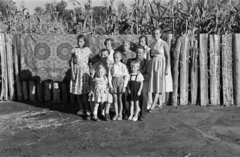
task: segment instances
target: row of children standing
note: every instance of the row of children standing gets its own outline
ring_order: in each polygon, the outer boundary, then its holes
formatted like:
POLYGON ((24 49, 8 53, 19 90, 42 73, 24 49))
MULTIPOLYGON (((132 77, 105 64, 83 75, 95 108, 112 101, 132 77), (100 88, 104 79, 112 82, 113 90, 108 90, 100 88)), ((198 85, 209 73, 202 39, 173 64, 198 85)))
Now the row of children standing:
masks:
POLYGON ((165 64, 168 69, 169 67, 169 55, 168 48, 165 42, 160 39, 161 32, 160 28, 153 31, 153 35, 156 41, 151 45, 152 49, 150 54, 150 49, 147 45, 147 37, 142 35, 139 39, 139 45, 135 53, 130 50, 130 42, 124 41, 122 46, 124 50, 123 52, 113 50, 113 39, 106 39, 104 43, 107 49, 102 49, 100 53, 90 59, 91 51, 86 45, 86 37, 82 35, 78 36, 78 47, 73 49, 73 55, 71 65, 72 78, 70 82, 70 92, 77 95, 80 108, 78 115, 84 116, 88 119, 92 118, 92 120, 99 121, 98 114, 99 106, 101 106, 101 111, 100 115, 106 120, 110 119, 109 113, 110 105, 114 105, 115 114, 112 118, 112 120, 122 120, 122 119, 135 121, 144 119, 147 107, 150 111, 155 109, 159 99, 159 96, 162 92, 163 77, 168 74, 168 70, 165 70, 165 64), (144 82, 144 78, 148 79, 147 88, 144 82), (147 72, 147 77, 141 73, 143 72, 147 72), (154 94, 154 100, 151 99, 152 93, 154 94), (128 102, 130 102, 130 108, 128 108, 128 102), (145 62, 141 63, 144 57, 145 62), (143 86, 145 87, 143 91, 143 86))

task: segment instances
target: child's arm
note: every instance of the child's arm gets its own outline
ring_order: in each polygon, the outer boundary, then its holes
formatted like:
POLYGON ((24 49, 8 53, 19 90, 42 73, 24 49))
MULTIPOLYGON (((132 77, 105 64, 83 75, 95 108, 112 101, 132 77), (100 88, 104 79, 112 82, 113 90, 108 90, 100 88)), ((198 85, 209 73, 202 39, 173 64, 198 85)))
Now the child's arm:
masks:
MULTIPOLYGON (((129 84, 128 82, 127 87, 128 93, 131 94, 131 90, 130 89, 129 84)), ((131 78, 129 76, 129 82, 131 78)))
POLYGON ((111 73, 113 66, 110 66, 108 73, 108 78, 110 90, 112 90, 113 87, 112 82, 112 73, 111 73))
POLYGON ((73 54, 70 62, 71 74, 71 79, 74 80, 75 80, 76 67, 75 66, 74 61, 74 57, 73 54))
POLYGON ((128 69, 127 68, 125 64, 124 66, 124 70, 123 68, 124 72, 123 70, 124 78, 124 87, 122 92, 125 93, 126 89, 128 85, 129 77, 128 69))
POLYGON ((141 93, 143 86, 143 81, 140 82, 140 87, 138 92, 138 96, 142 95, 141 94, 141 93))

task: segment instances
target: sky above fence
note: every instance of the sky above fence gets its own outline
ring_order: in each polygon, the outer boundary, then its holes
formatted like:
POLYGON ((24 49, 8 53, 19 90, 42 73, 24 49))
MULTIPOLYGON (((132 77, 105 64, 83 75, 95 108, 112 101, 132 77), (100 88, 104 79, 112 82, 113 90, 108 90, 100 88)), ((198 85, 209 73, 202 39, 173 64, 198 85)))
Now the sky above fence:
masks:
MULTIPOLYGON (((60 0, 12 0, 15 1, 18 8, 20 8, 23 3, 25 4, 25 5, 28 9, 30 14, 34 14, 34 9, 38 6, 44 7, 44 4, 53 2, 54 1, 62 1, 60 0)), ((94 6, 102 6, 103 4, 103 0, 92 0, 93 7, 94 6)), ((115 6, 116 6, 118 1, 122 1, 128 6, 135 1, 133 0, 115 0, 115 6)), ((71 0, 66 0, 64 1, 68 2, 68 7, 66 8, 71 9, 75 8, 74 7, 74 5, 70 2, 69 1, 71 0)), ((87 2, 87 0, 79 0, 77 1, 81 3, 82 4, 88 3, 87 2)), ((110 0, 106 0, 108 1, 110 0)))

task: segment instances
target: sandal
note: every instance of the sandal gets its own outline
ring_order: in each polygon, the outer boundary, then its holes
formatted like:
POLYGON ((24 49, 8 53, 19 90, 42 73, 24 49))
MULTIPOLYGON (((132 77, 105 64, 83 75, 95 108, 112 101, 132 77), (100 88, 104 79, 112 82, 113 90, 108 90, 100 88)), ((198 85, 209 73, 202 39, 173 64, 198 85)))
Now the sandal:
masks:
POLYGON ((97 117, 92 117, 92 120, 95 121, 99 121, 101 120, 97 117))
POLYGON ((79 110, 77 113, 78 116, 84 116, 83 110, 79 110))
POLYGON ((118 117, 118 115, 115 115, 112 120, 116 121, 118 117))
POLYGON ((117 119, 118 121, 122 120, 122 116, 118 116, 117 119))
POLYGON ((129 116, 127 120, 131 121, 133 117, 134 116, 129 116))

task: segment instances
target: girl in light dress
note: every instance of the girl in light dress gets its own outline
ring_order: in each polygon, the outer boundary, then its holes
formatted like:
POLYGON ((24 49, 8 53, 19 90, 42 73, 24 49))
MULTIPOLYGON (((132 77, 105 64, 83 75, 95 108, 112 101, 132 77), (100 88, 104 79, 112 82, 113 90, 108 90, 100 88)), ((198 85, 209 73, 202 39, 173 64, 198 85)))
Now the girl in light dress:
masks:
POLYGON ((129 114, 128 120, 137 121, 138 119, 139 114, 140 110, 139 103, 139 99, 141 95, 141 90, 142 92, 144 78, 142 74, 139 72, 140 64, 139 62, 132 62, 130 66, 131 66, 131 73, 129 78, 128 87, 129 99, 131 104, 130 105, 130 116, 129 114), (133 112, 135 108, 135 113, 133 117, 133 112))
POLYGON ((107 38, 104 42, 104 44, 109 51, 110 53, 108 57, 110 61, 114 62, 114 53, 113 46, 114 48, 114 43, 113 39, 109 38, 107 38))
MULTIPOLYGON (((95 78, 92 81, 91 91, 89 95, 89 97, 92 97, 92 101, 94 102, 93 115, 92 120, 97 121, 99 121, 98 114, 98 110, 100 102, 103 106, 104 103, 108 103, 109 86, 109 82, 107 77, 106 76, 106 70, 103 65, 99 65, 98 69, 97 70, 95 78)), ((109 111, 109 108, 106 108, 106 110, 108 109, 109 111)), ((108 116, 109 118, 109 115, 105 115, 108 116)), ((108 106, 110 105, 109 103, 108 106)))
POLYGON ((78 46, 72 50, 71 69, 70 91, 70 93, 77 95, 77 98, 79 105, 80 110, 78 111, 77 115, 83 116, 87 119, 90 119, 90 114, 88 102, 88 94, 90 90, 90 72, 88 62, 92 53, 89 47, 87 47, 86 37, 83 35, 79 35, 77 38, 77 42, 78 46))

